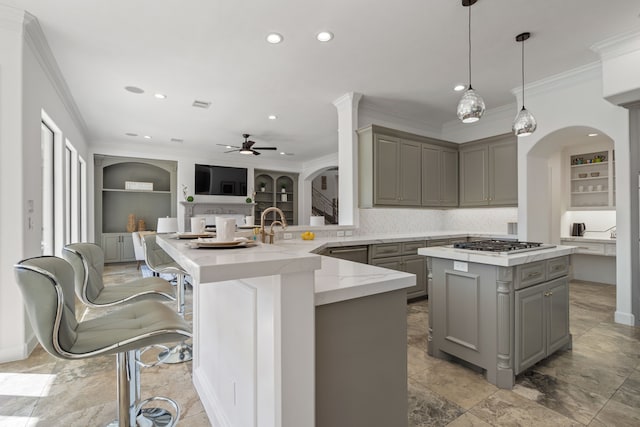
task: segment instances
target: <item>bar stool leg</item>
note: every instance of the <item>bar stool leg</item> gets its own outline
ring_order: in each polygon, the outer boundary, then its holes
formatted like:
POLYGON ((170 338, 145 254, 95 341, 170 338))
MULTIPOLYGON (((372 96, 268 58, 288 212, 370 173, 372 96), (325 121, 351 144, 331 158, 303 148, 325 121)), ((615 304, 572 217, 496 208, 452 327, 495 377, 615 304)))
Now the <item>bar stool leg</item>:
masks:
MULTIPOLYGON (((158 354, 158 360, 164 363, 174 364, 175 363, 180 363, 192 360, 192 346, 183 342, 182 342, 171 348, 158 354)), ((184 319, 185 307, 185 274, 177 273, 176 299, 177 307, 177 313, 184 319)))

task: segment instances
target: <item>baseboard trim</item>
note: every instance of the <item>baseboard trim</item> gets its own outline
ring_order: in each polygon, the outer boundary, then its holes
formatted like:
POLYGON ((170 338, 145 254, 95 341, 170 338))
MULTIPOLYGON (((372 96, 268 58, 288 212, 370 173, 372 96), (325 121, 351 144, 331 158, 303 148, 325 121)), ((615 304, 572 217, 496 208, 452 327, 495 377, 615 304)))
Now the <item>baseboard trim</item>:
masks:
POLYGON ((635 326, 635 317, 632 313, 628 313, 617 311, 616 310, 614 319, 616 323, 623 324, 631 326, 635 326))

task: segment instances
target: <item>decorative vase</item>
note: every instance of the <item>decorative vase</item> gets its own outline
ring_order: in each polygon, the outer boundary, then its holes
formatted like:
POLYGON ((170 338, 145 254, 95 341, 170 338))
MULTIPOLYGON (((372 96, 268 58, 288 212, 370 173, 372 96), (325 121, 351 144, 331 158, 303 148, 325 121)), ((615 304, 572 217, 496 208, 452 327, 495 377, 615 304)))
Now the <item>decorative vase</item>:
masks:
POLYGON ((138 231, 146 231, 146 225, 144 220, 143 219, 139 219, 138 222, 138 231))
POLYGON ((287 194, 281 194, 281 201, 283 202, 287 202, 287 194))
POLYGON ((136 219, 134 214, 129 214, 128 216, 128 220, 126 228, 127 232, 131 232, 129 233, 136 231, 136 219))
POLYGON ((286 191, 286 188, 282 188, 281 191, 283 193, 287 192, 286 191))
POLYGON ((265 187, 261 187, 260 190, 261 192, 265 192, 266 188, 265 187))

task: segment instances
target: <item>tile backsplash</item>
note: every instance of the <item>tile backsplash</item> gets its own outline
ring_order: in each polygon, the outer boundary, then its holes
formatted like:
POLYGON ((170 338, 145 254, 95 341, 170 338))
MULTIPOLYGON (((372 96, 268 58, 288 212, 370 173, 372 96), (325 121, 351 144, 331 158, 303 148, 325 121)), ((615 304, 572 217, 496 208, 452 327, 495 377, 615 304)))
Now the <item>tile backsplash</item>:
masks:
POLYGON ((471 231, 484 232, 507 233, 507 222, 517 222, 517 207, 504 208, 453 209, 445 210, 419 209, 396 209, 390 208, 360 209, 360 217, 359 234, 376 234, 405 233, 413 231, 471 231))

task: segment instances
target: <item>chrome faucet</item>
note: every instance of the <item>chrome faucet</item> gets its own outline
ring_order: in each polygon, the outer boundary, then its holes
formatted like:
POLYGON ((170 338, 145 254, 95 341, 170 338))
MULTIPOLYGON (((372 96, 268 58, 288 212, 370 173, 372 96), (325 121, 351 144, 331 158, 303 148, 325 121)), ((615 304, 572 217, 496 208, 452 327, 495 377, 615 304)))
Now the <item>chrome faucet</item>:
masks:
POLYGON ((260 219, 260 233, 262 242, 271 244, 274 243, 274 239, 275 233, 273 229, 274 225, 278 224, 282 226, 283 230, 286 229, 287 225, 286 219, 282 210, 276 207, 269 207, 262 212, 260 219), (280 221, 276 220, 272 222, 268 233, 265 230, 264 222, 267 214, 275 211, 280 217, 280 221), (269 238, 267 243, 266 239, 267 235, 269 238))

